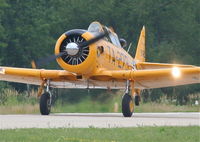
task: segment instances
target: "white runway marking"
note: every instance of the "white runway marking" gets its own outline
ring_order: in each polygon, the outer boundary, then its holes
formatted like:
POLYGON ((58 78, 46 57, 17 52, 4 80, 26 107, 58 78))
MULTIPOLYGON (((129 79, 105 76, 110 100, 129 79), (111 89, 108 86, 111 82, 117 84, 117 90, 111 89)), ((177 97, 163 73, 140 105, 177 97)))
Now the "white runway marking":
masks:
POLYGON ((136 113, 130 118, 124 118, 121 113, 55 113, 57 114, 52 114, 48 116, 42 116, 38 114, 34 115, 35 114, 25 115, 0 115, 0 129, 4 129, 27 128, 88 128, 92 127, 99 128, 108 128, 125 127, 129 127, 152 126, 200 126, 200 113, 136 113))

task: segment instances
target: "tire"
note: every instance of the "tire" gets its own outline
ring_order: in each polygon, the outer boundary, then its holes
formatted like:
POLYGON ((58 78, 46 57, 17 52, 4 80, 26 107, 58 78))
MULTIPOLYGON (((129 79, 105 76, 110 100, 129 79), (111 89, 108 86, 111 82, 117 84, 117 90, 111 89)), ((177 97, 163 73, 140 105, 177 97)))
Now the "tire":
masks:
POLYGON ((135 97, 135 105, 138 106, 139 106, 140 98, 137 94, 135 97))
POLYGON ((51 109, 50 98, 50 94, 46 92, 45 93, 44 92, 40 98, 40 113, 43 115, 49 115, 51 109))
POLYGON ((133 100, 131 96, 127 94, 125 94, 122 99, 122 112, 124 117, 131 117, 134 111, 134 105, 133 100))

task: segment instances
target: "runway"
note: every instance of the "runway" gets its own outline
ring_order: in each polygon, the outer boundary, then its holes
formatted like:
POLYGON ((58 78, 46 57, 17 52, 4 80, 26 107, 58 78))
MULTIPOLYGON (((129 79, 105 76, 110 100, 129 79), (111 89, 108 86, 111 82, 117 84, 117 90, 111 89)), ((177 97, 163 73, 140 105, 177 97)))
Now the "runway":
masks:
POLYGON ((0 115, 0 129, 4 129, 27 128, 110 128, 127 127, 131 127, 154 126, 200 126, 200 113, 134 113, 134 115, 130 118, 124 118, 121 113, 55 113, 57 114, 52 114, 48 116, 43 116, 38 114, 16 115, 0 115))

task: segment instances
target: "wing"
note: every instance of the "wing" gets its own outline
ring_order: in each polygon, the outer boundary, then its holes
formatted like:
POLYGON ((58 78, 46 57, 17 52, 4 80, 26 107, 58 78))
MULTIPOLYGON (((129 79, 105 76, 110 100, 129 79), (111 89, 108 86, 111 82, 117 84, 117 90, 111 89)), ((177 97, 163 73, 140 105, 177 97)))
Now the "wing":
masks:
POLYGON ((77 75, 67 71, 63 70, 55 70, 35 69, 22 68, 6 67, 1 67, 0 65, 0 80, 5 81, 21 83, 37 85, 41 85, 45 79, 50 80, 50 87, 57 88, 94 88, 103 89, 107 88, 107 82, 102 84, 102 82, 95 81, 84 79, 76 79, 78 78, 77 75))
POLYGON ((0 67, 0 80, 13 82, 24 83, 28 84, 41 85, 44 79, 49 79, 53 82, 57 82, 76 81, 76 75, 73 74, 64 70, 53 70, 35 69, 20 68, 6 67, 0 67))
POLYGON ((137 64, 137 67, 140 69, 145 70, 148 72, 143 71, 143 73, 148 74, 150 74, 155 77, 149 80, 147 76, 145 81, 145 79, 138 79, 138 86, 140 86, 139 84, 143 85, 146 88, 157 88, 173 86, 184 85, 189 84, 200 83, 200 71, 199 67, 198 67, 191 65, 172 64, 161 63, 159 63, 141 62, 137 64), (180 72, 180 77, 176 77, 173 75, 174 67, 176 67, 177 71, 180 72), (158 70, 153 70, 156 69, 158 70), (149 73, 150 72, 152 73, 149 73), (164 75, 165 74, 167 75, 164 75))
POLYGON ((168 87, 173 86, 184 85, 189 84, 200 83, 200 67, 190 66, 186 66, 182 65, 185 67, 179 67, 181 66, 168 68, 166 67, 162 69, 155 69, 135 70, 131 70, 111 71, 102 71, 94 75, 92 78, 96 80, 122 80, 131 80, 135 82, 135 87, 140 89, 157 88, 168 87))
POLYGON ((137 68, 140 69, 144 69, 142 70, 149 69, 160 69, 169 68, 178 67, 185 68, 196 67, 192 65, 187 65, 177 64, 173 64, 163 63, 159 63, 145 62, 140 62, 138 63, 137 64, 137 68))
POLYGON ((144 88, 159 88, 166 87, 183 85, 190 84, 200 83, 200 68, 170 68, 166 69, 158 69, 140 70, 136 71, 132 76, 136 81, 136 86, 144 88))
MULTIPOLYGON (((168 67, 161 69, 156 69, 134 70, 119 70, 115 71, 101 70, 97 73, 89 77, 93 81, 89 82, 95 86, 95 83, 100 82, 100 87, 106 87, 110 80, 111 85, 109 86, 118 85, 113 83, 118 82, 125 82, 125 80, 131 80, 135 82, 135 87, 140 89, 157 88, 173 86, 184 85, 189 84, 200 83, 200 67, 192 66, 179 66, 175 68, 167 65, 168 67), (173 75, 174 71, 179 73, 180 76, 173 75), (106 82, 102 84, 101 82, 106 82)), ((64 88, 87 88, 88 83, 84 80, 77 79, 77 77, 75 74, 68 72, 64 70, 54 70, 34 69, 20 68, 4 67, 0 67, 0 80, 15 82, 24 83, 29 84, 40 85, 44 79, 51 79, 51 87, 64 88)), ((118 88, 124 84, 122 83, 118 88)))

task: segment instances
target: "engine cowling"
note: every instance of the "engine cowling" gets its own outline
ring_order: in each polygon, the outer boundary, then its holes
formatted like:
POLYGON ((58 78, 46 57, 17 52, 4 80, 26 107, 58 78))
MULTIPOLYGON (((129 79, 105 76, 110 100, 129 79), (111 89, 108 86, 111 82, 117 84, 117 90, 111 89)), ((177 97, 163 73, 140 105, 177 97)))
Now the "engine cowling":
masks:
POLYGON ((58 64, 64 69, 68 71, 73 72, 79 74, 89 74, 94 71, 96 60, 96 51, 95 44, 85 47, 78 47, 79 44, 83 42, 92 38, 93 38, 93 35, 85 30, 77 29, 73 30, 68 31, 60 36, 56 43, 55 49, 55 53, 56 55, 62 52, 66 52, 66 54, 58 58, 57 59, 58 64))

